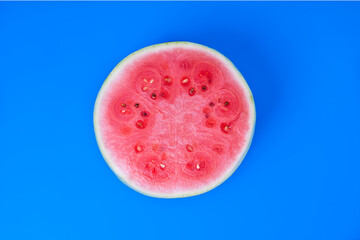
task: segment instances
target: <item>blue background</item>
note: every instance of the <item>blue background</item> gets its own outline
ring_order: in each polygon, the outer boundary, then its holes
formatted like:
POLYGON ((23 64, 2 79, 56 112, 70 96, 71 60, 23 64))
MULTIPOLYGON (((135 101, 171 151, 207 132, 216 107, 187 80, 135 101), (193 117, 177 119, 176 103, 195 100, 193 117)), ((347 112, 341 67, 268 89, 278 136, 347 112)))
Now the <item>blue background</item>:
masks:
POLYGON ((48 3, 0 2, 0 239, 171 239, 278 239, 360 239, 360 2, 319 2, 230 2, 124 3, 66 2, 48 3), (106 77, 119 61, 132 52, 152 44, 178 40, 192 41, 212 47, 229 57, 243 74, 253 92, 257 109, 257 124, 252 145, 244 161, 232 177, 219 187, 205 194, 191 198, 166 200, 146 197, 130 189, 118 180, 106 164, 97 146, 93 130, 93 108, 97 93, 106 77))

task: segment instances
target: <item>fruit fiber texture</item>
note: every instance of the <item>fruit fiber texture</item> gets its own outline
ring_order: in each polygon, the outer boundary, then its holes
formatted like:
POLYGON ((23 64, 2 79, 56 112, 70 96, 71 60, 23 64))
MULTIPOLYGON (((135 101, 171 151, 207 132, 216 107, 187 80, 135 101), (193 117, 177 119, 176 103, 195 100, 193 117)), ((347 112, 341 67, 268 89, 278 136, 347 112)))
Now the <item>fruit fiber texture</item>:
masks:
POLYGON ((100 149, 107 163, 118 177, 127 185, 137 191, 149 196, 166 198, 185 197, 200 194, 210 190, 225 181, 236 169, 243 159, 250 145, 255 125, 255 107, 251 92, 244 78, 230 61, 218 52, 202 45, 188 42, 171 42, 147 47, 130 55, 117 65, 105 81, 96 100, 94 112, 94 123, 96 138, 100 149))

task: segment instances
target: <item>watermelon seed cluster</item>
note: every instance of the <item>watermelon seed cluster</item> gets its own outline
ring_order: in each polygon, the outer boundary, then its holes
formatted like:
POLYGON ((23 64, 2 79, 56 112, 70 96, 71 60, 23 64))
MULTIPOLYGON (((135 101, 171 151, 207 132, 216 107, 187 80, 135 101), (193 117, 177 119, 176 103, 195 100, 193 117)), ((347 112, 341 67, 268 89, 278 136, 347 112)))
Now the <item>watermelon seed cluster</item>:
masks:
MULTIPOLYGON (((216 104, 212 101, 208 104, 211 108, 215 107, 219 109, 223 112, 228 112, 230 105, 230 101, 219 98, 215 100, 216 104)), ((212 115, 212 111, 205 107, 204 116, 206 120, 205 125, 206 127, 211 128, 217 126, 217 121, 212 115)), ((141 91, 146 92, 150 89, 157 89, 156 87, 154 78, 142 78, 143 84, 141 91)), ((232 131, 233 127, 232 123, 221 122, 220 125, 220 129, 222 133, 228 134, 232 131)), ((202 78, 201 82, 208 82, 210 85, 212 82, 211 73, 206 71, 204 72, 200 72, 198 76, 202 78)), ((163 85, 167 86, 171 86, 173 83, 173 77, 168 75, 162 78, 163 85)), ((145 129, 147 126, 147 121, 140 119, 135 122, 136 128, 141 129, 145 129)), ((188 76, 184 76, 180 81, 181 86, 189 86, 192 82, 188 76)), ((188 88, 188 96, 194 96, 197 92, 196 86, 191 86, 193 87, 188 88)), ((169 96, 169 94, 166 89, 161 89, 160 96, 165 99, 169 96)), ((205 84, 200 84, 199 89, 204 93, 208 91, 209 87, 205 84)), ((124 109, 120 110, 122 114, 126 114, 128 109, 126 103, 122 103, 121 105, 124 109)), ((147 111, 141 111, 139 116, 146 118, 150 116, 150 113, 147 111)), ((152 100, 156 100, 158 96, 157 96, 156 90, 153 92, 151 92, 150 97, 152 100)), ((135 103, 134 105, 135 109, 140 107, 140 103, 135 103)), ((189 148, 186 149, 189 151, 189 148)))

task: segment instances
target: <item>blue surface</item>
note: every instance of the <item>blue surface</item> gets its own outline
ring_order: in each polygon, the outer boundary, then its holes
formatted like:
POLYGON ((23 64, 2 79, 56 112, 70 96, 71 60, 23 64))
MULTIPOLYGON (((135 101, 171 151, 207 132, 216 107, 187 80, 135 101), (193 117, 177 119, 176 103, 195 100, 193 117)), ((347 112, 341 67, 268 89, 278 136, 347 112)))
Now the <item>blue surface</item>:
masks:
POLYGON ((0 239, 171 239, 271 239, 360 239, 360 2, 317 2, 236 2, 128 3, 63 2, 51 3, 0 2, 0 239), (120 60, 132 52, 148 45, 175 40, 193 41, 215 48, 231 59, 247 80, 253 92, 257 109, 257 124, 252 146, 244 161, 232 177, 219 187, 205 194, 191 198, 169 200, 146 197, 130 189, 118 180, 103 160, 94 137, 92 117, 96 95, 107 75, 120 60))

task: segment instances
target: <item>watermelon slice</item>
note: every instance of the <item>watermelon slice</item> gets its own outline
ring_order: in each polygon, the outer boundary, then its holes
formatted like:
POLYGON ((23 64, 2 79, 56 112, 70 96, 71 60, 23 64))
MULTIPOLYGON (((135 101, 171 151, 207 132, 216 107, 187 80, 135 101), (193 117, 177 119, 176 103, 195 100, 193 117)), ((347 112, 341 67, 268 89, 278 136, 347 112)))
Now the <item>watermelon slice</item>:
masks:
POLYGON ((96 138, 100 149, 107 163, 114 172, 126 185, 143 194, 154 197, 167 198, 188 197, 206 192, 221 184, 235 171, 242 161, 250 146, 255 126, 255 107, 252 94, 244 78, 230 61, 218 52, 202 45, 188 42, 171 42, 146 47, 130 55, 118 64, 105 81, 97 97, 94 110, 94 125, 96 138))

